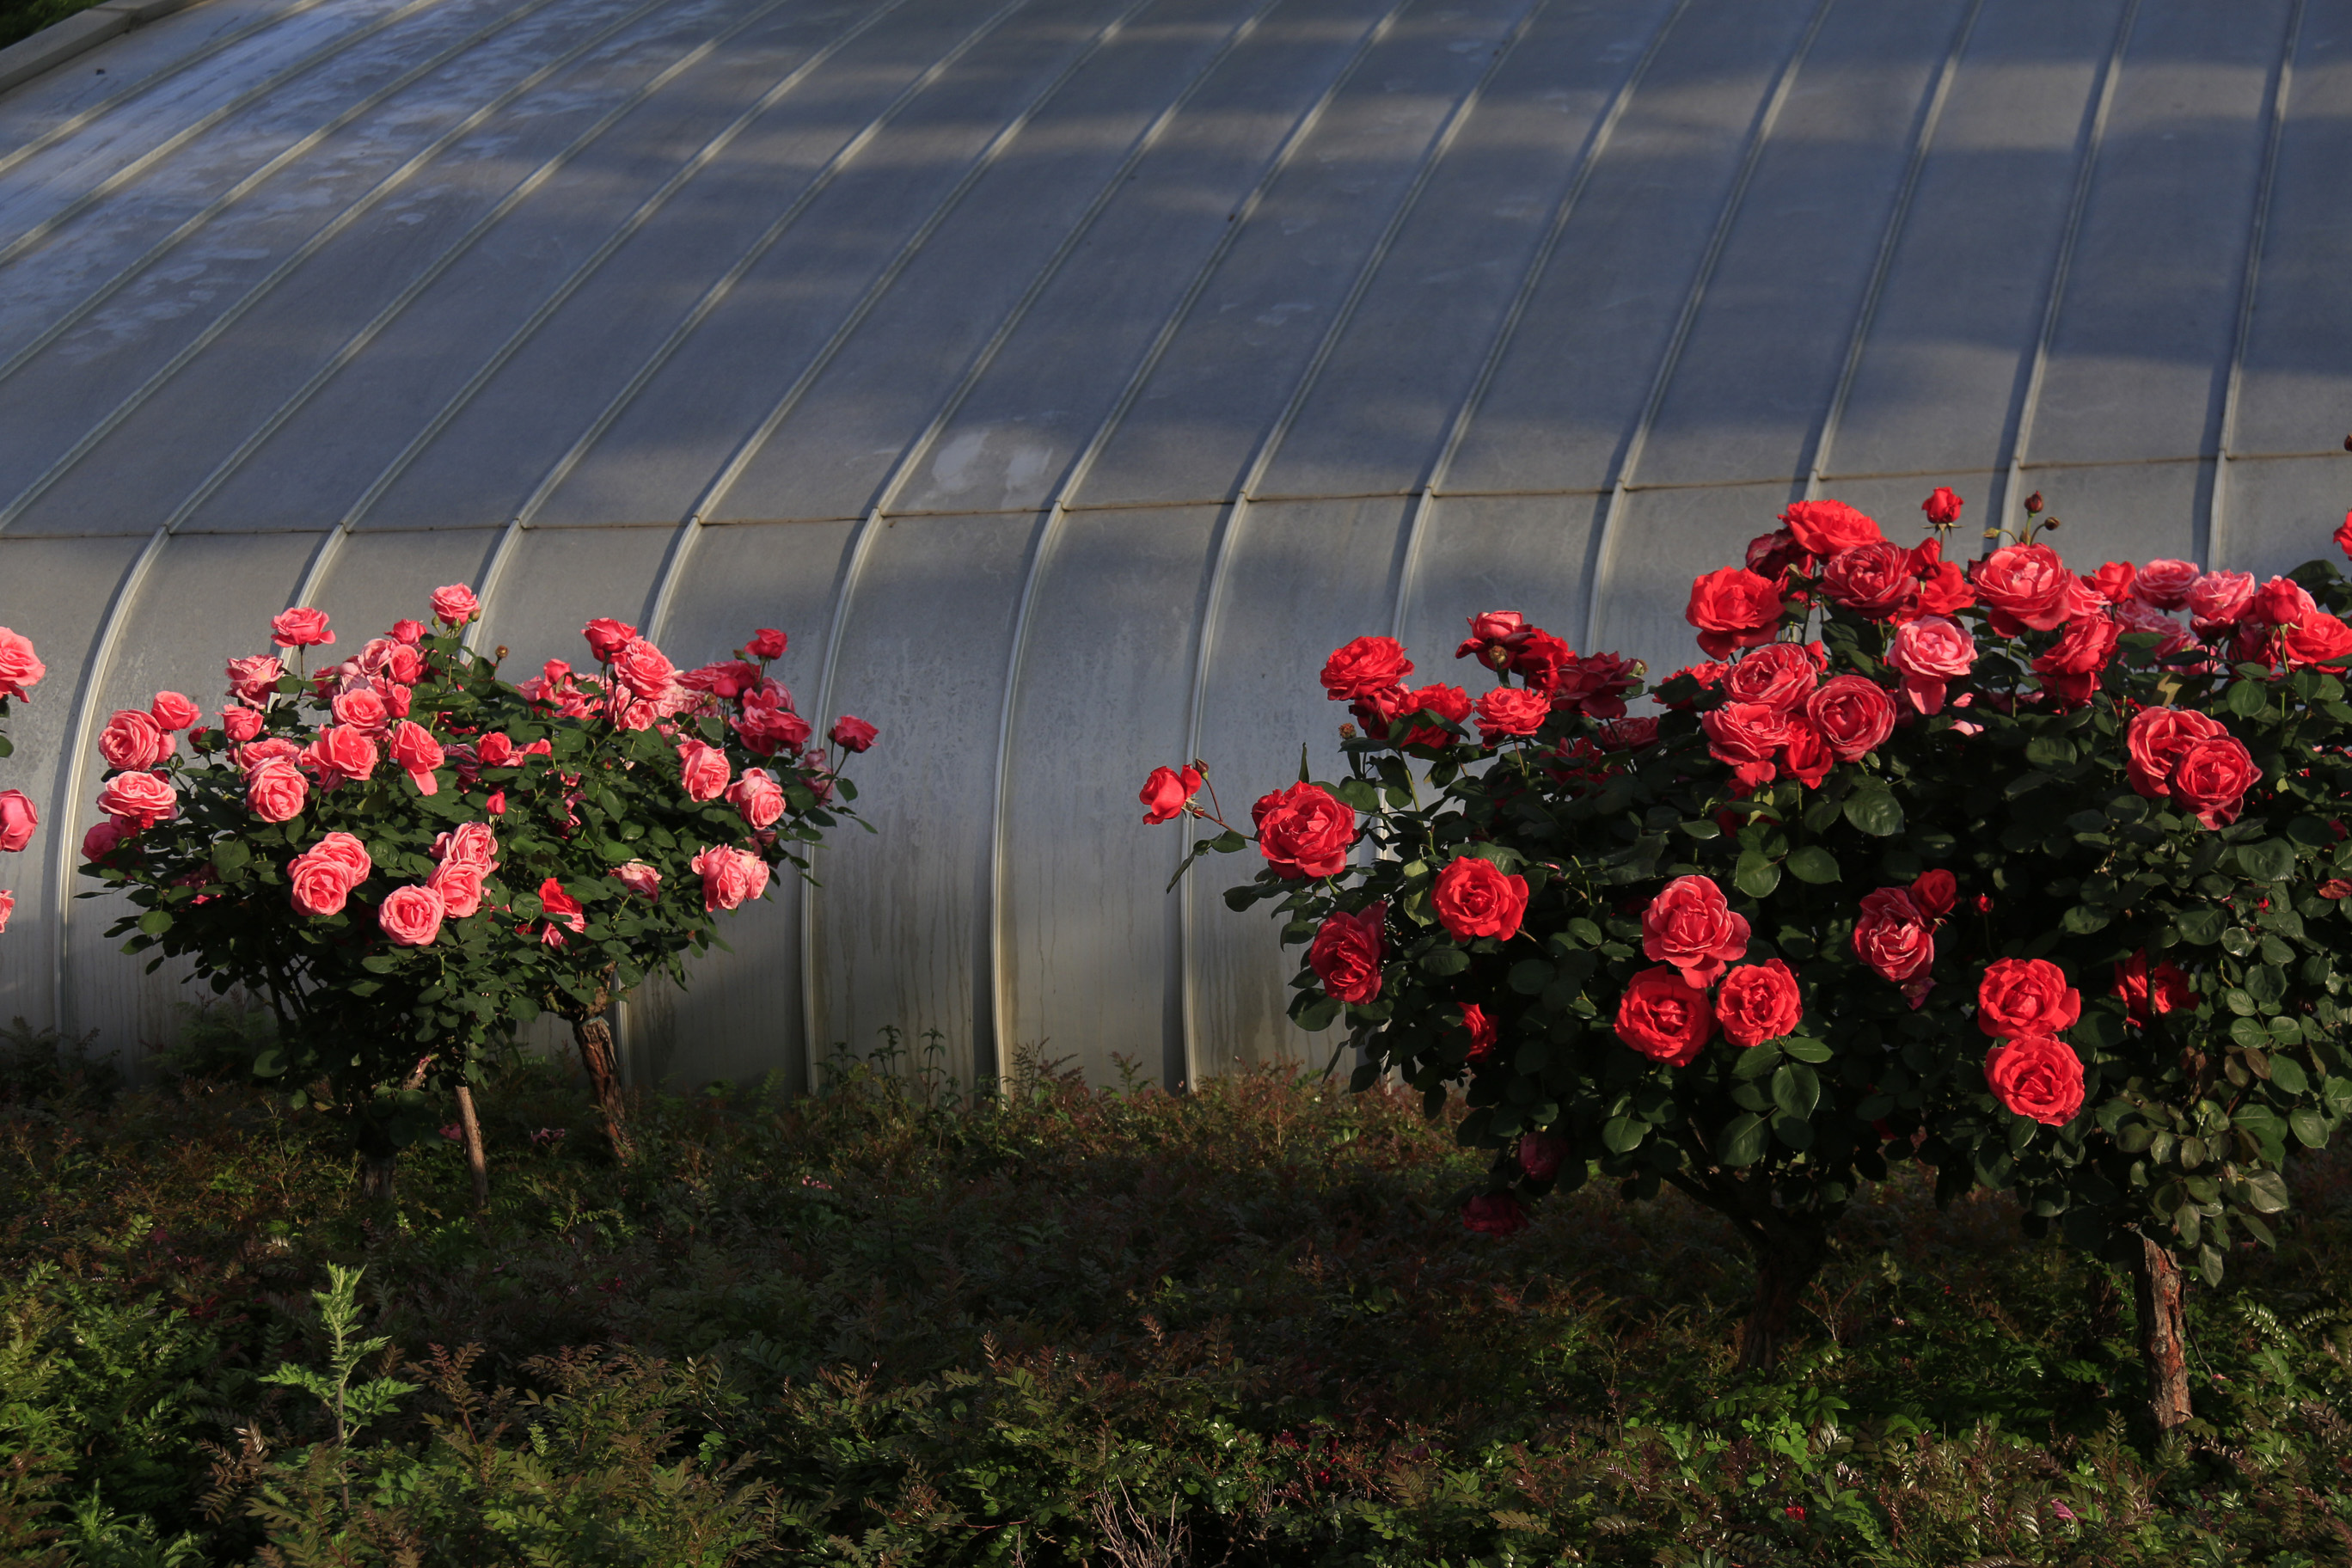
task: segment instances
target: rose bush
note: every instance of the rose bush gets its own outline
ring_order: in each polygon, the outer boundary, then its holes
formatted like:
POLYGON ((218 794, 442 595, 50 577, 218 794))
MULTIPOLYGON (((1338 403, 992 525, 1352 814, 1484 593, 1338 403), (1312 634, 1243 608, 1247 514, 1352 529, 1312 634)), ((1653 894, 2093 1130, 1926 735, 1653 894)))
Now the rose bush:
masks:
MULTIPOLYGON (((26 699, 31 688, 41 681, 47 673, 31 640, 5 626, 0 626, 0 760, 12 754, 13 747, 5 733, 4 725, 12 701, 26 699)), ((38 826, 38 812, 34 803, 20 791, 13 788, 0 792, 0 853, 20 853, 31 843, 38 826)), ((5 933, 15 906, 13 891, 0 887, 0 935, 5 933)))
POLYGON ((97 742, 110 770, 98 799, 110 816, 87 836, 83 874, 128 895, 135 909, 115 926, 130 951, 185 957, 216 993, 240 990, 275 1016, 277 1035, 253 1068, 350 1117, 354 1139, 381 1184, 394 1152, 440 1121, 427 1096, 478 1078, 483 1054, 547 1011, 568 1018, 618 1151, 627 1149, 606 1016, 609 1005, 658 972, 684 983, 687 959, 718 940, 714 914, 761 896, 779 866, 806 869, 802 849, 845 816, 856 789, 837 770, 874 732, 848 717, 835 728, 863 743, 829 752, 766 668, 783 636, 761 631, 732 660, 681 672, 630 626, 600 618, 585 629, 596 669, 553 661, 518 684, 462 641, 478 605, 458 584, 432 595, 433 626, 406 619, 338 661, 306 669, 303 651, 336 642, 323 613, 297 607, 272 621, 271 640, 291 655, 233 658, 218 725, 196 729, 194 704, 173 692, 110 718, 97 742))
MULTIPOLYGON (((1513 611, 1475 615, 1460 653, 1493 672, 1497 690, 1453 706, 1403 687, 1404 650, 1371 638, 1342 649, 1345 778, 1288 785, 1254 813, 1267 868, 1227 900, 1276 903, 1286 942, 1307 944, 1292 1016, 1308 1029, 1346 1022, 1360 1085, 1393 1070, 1438 1105, 1457 1084, 1471 1106, 1461 1136, 1497 1152, 1469 1223, 1501 1235, 1523 1203, 1596 1172, 1640 1194, 1671 1183, 1729 1216, 1756 1250, 1760 1286, 1742 1358, 1765 1360, 1854 1184, 1915 1156, 1936 1167, 1945 1197, 1975 1184, 2016 1193, 2027 1220, 2137 1272, 2158 1423, 2187 1418, 2179 1351, 2183 1271, 2217 1282, 2233 1242, 2269 1242, 2294 1152, 2321 1146, 2352 1107, 2342 922, 2352 887, 2352 711, 2343 683, 2352 591, 2331 562, 2265 582, 2180 562, 2108 563, 2078 575, 2049 543, 2040 500, 1966 570, 1942 554, 1962 501, 1940 489, 1923 505, 1933 532, 1906 547, 1842 502, 1799 502, 1734 565, 1698 577, 1686 613, 1707 659, 1657 682, 1654 713, 1625 715, 1642 670, 1612 655, 1578 655, 1513 611)), ((1223 822, 1190 771, 1156 807, 1223 822)), ((1188 855, 1244 849, 1251 837, 1229 826, 1188 855)))

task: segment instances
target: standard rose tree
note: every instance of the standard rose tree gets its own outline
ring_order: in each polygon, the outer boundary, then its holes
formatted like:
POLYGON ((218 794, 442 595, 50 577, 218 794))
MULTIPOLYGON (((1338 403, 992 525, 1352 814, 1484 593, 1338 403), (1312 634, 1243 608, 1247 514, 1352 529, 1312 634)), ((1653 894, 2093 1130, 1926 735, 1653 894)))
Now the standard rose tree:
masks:
POLYGON ((128 893, 137 910, 117 925, 131 950, 185 956, 217 993, 238 989, 272 1010, 278 1035, 254 1068, 348 1116, 373 1184, 387 1187, 393 1153, 440 1120, 427 1095, 478 1077, 483 1053, 547 1010, 569 1018, 617 1151, 627 1144, 605 1011, 656 971, 684 983, 686 959, 716 940, 716 916, 756 897, 841 815, 855 788, 836 771, 875 731, 845 716, 828 752, 767 670, 782 634, 762 631, 733 660, 680 672, 633 627, 601 618, 585 628, 596 670, 551 662, 518 686, 462 642, 478 605, 457 584, 432 595, 434 626, 405 619, 341 660, 306 669, 307 652, 336 642, 323 613, 297 607, 271 623, 278 653, 229 660, 230 698, 213 728, 176 692, 109 719, 98 743, 110 770, 99 799, 109 816, 86 837, 84 873, 128 893))
MULTIPOLYGON (((0 721, 5 721, 11 701, 24 699, 47 673, 29 639, 5 626, 0 626, 0 721)), ((0 853, 16 853, 27 848, 38 826, 38 814, 34 803, 20 791, 13 788, 0 792, 0 853)), ((0 933, 5 933, 16 902, 12 891, 0 888, 0 933)), ((13 745, 0 728, 0 760, 12 754, 13 745)))
MULTIPOLYGON (((1275 900, 1307 956, 1292 1016, 1310 1029, 1344 1019, 1365 1058, 1360 1082, 1394 1068, 1439 1106, 1451 1084, 1467 1088, 1465 1140, 1497 1151, 1492 1177, 1465 1209, 1474 1229, 1506 1232, 1524 1221, 1524 1201, 1597 1170, 1639 1193, 1669 1182, 1727 1214, 1757 1248, 1760 1286, 1742 1354, 1766 1356, 1854 1183, 1915 1155, 1937 1167, 1946 1197, 1976 1184, 2016 1193, 2027 1220, 2135 1270, 2158 1423, 2188 1418, 2179 1301, 2185 1270, 2216 1281, 2233 1242, 2269 1239, 2289 1156, 2324 1142, 2352 1105, 2339 960, 2352 853, 2340 803, 2352 789, 2346 582, 2324 561, 2266 581, 2182 562, 2109 563, 2078 575, 2044 540, 2040 502, 1965 569, 1942 552, 1962 501, 1940 489, 1923 505, 1933 532, 1906 547, 1841 501, 1798 502, 1733 565, 1697 578, 1686 614, 1708 658, 1658 683, 1659 713, 1627 716, 1636 670, 1611 655, 1579 656, 1509 611, 1474 616, 1460 654, 1496 674, 1485 696, 1410 684, 1412 664, 1391 638, 1362 637, 1332 656, 1323 685, 1356 719, 1341 731, 1351 776, 1266 795, 1252 815, 1265 868, 1228 901, 1275 900)), ((1152 820, 1201 816, 1199 763, 1146 790, 1152 820)), ((1230 826, 1190 855, 1244 847, 1253 837, 1230 826)))

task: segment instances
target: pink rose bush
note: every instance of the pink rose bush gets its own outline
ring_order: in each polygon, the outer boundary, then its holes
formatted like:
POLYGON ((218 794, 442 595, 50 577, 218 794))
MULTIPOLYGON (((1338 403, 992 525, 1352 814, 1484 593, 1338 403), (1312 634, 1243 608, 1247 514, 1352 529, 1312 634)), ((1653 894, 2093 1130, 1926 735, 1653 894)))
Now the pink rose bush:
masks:
POLYGON ((1670 1184, 1725 1213, 1755 1250, 1763 1286, 1742 1353, 1760 1362, 1782 1330, 1767 1308, 1809 1277, 1844 1205, 1896 1161, 1927 1163, 1947 1195, 1979 1184, 2015 1193, 2027 1224, 2142 1268, 2219 1279, 2231 1245, 2268 1239, 2290 1151, 2324 1142, 2352 1108, 2347 910, 2352 908, 2350 587, 2331 562, 2260 575, 2169 559, 2069 566, 2033 501, 1972 561, 1945 557, 1963 499, 1940 488, 1922 504, 1928 534, 1907 544, 1841 501, 1797 502, 1734 563, 1698 575, 1685 611, 1704 658, 1661 679, 1614 654, 1580 653, 1515 610, 1474 614, 1455 656, 1486 682, 1455 704, 1415 685, 1412 652, 1388 637, 1360 637, 1332 653, 1319 684, 1346 708, 1344 777, 1285 784, 1229 826, 1201 764, 1153 774, 1148 821, 1196 817, 1211 827, 1185 858, 1256 847, 1265 866, 1228 902, 1272 901, 1305 954, 1291 1014, 1305 1029, 1345 1024, 1362 1084, 1394 1072, 1437 1108, 1463 1094, 1462 1138, 1496 1152, 1487 1182, 1465 1195, 1468 1224, 1491 1235, 1546 1192, 1602 1175, 1636 1195, 1670 1184))
MULTIPOLYGON (((47 672, 30 639, 5 626, 0 626, 0 721, 6 719, 11 702, 26 699, 31 689, 40 683, 47 672)), ((38 827, 38 811, 32 800, 19 790, 0 791, 0 853, 16 854, 29 847, 38 827)), ((0 935, 5 933, 16 902, 13 893, 0 889, 0 935)), ((10 756, 13 748, 0 722, 0 760, 10 756)))
MULTIPOLYGON (((114 928, 131 950, 184 958, 217 991, 239 987, 271 1008, 278 1036, 253 1066, 261 1077, 325 1089, 370 1157, 385 1158, 425 1126, 429 1091, 471 1074, 483 1055, 546 1011, 568 1017, 618 1142, 625 1138, 604 1016, 610 1004, 657 971, 683 983, 688 960, 717 938, 714 916, 761 897, 779 868, 806 869, 805 849, 845 816, 856 788, 838 770, 876 732, 845 717, 834 728, 860 744, 818 742, 760 651, 782 640, 764 632, 723 663, 683 671, 632 626, 599 618, 583 630, 589 666, 551 661, 518 684, 461 641, 480 605, 462 584, 435 592, 429 616, 351 647, 315 609, 288 610, 270 623, 273 653, 231 658, 217 724, 178 692, 107 718, 95 741, 107 769, 97 799, 108 817, 85 837, 83 874, 127 894, 134 909, 114 928)), ((0 793, 0 849, 31 833, 31 810, 0 793)), ((19 659, 0 632, 0 678, 38 674, 19 659)))

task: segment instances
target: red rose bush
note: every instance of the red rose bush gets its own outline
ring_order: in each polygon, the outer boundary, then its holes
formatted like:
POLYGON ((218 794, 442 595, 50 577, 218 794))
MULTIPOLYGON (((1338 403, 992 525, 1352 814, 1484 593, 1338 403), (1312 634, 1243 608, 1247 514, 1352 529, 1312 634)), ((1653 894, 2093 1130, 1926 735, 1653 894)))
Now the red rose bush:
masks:
MULTIPOLYGON (((7 627, 0 626, 0 721, 5 721, 12 701, 24 700, 47 673, 31 640, 7 627)), ((31 844, 39 825, 38 811, 33 801, 17 789, 0 790, 0 853, 13 854, 24 851, 31 844)), ((0 934, 5 934, 16 901, 12 891, 0 887, 0 934)), ((13 746, 0 727, 0 760, 12 754, 13 746)))
POLYGON ((2131 1266, 2176 1327, 2182 1269, 2218 1281, 2233 1242, 2269 1241, 2293 1152, 2322 1144, 2352 1107, 2341 925, 2352 887, 2352 710, 2344 688, 2352 591, 2326 561, 2266 579, 2168 560, 2069 566, 2033 509, 1974 562, 1945 558, 1962 499, 1940 488, 1923 503, 1929 531, 1907 546, 1841 501, 1797 502, 1734 563, 1698 576, 1685 611, 1704 660, 1656 680, 1615 654, 1580 653, 1512 610, 1474 614, 1455 657, 1484 668, 1487 690, 1412 685, 1409 652, 1389 637, 1360 637, 1331 655, 1321 685, 1349 710, 1339 781, 1301 780, 1256 802, 1254 835, 1226 826, 1202 763, 1152 775, 1148 820, 1199 816, 1224 828, 1187 857, 1257 846, 1265 867, 1228 902, 1276 901, 1286 941, 1307 945, 1291 1014, 1307 1029, 1345 1023, 1362 1085, 1393 1070, 1437 1106, 1465 1094, 1464 1140, 1496 1152, 1491 1177, 1465 1199, 1473 1228, 1506 1236, 1546 1192, 1601 1174, 1638 1195, 1670 1184, 1727 1215, 1756 1250, 1760 1282, 1742 1354, 1767 1360, 1855 1185, 1913 1158, 1935 1167, 1945 1197, 1977 1185, 2014 1192, 2028 1224, 2131 1266))

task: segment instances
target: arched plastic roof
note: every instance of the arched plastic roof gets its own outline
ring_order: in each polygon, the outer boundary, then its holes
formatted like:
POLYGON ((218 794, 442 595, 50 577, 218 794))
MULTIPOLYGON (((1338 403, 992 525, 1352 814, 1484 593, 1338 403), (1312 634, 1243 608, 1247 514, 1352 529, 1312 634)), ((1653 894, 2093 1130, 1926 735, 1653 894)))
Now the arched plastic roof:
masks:
POLYGON ((1232 809, 1297 766, 1297 737, 1333 732, 1312 674, 1337 641, 1393 628, 1438 672, 1468 611, 1519 607, 1576 643, 1680 662, 1688 576, 1729 556, 1791 496, 1833 492, 1897 526, 1937 483, 1992 518, 2038 487, 2067 520, 2069 553, 2172 554, 2259 569, 2307 554, 2341 512, 2352 345, 2352 2, 2320 0, 208 0, 0 98, 0 620, 37 637, 54 675, 20 715, 15 772, 50 816, 0 952, 0 1015, 152 1037, 176 995, 110 952, 102 904, 62 904, 94 786, 92 721, 168 684, 213 699, 220 662, 298 598, 370 632, 444 581, 474 581, 518 660, 574 656, 588 615, 636 616, 681 659, 717 657, 758 624, 793 633, 785 675, 810 712, 858 711, 884 731, 862 773, 874 825, 824 852, 823 889, 755 912, 693 992, 635 1009, 638 1064, 697 1076, 805 1069, 805 1044, 935 1029, 964 1078, 1027 1043, 1107 1074, 1115 1052, 1169 1079, 1313 1045, 1287 1030, 1272 930, 1200 892, 1163 896, 1179 834, 1139 826, 1132 792, 1154 763, 1209 758, 1232 809))

